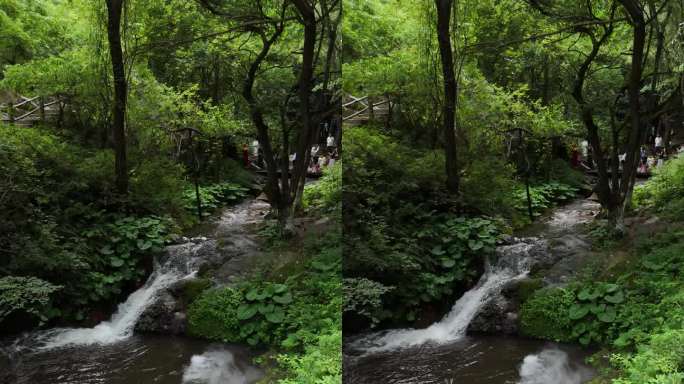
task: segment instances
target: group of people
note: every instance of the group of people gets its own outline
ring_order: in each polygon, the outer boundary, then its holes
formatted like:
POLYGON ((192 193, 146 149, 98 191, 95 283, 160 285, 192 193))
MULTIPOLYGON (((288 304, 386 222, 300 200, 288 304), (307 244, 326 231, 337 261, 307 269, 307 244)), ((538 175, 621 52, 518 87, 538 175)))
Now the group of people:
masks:
MULTIPOLYGON (((659 167, 667 160, 668 154, 668 148, 661 135, 655 135, 652 146, 642 145, 639 152, 639 161, 637 173, 641 175, 648 175, 652 169, 659 167)), ((578 146, 573 146, 572 151, 572 156, 571 160, 573 167, 589 169, 593 168, 593 162, 591 158, 591 152, 589 144, 586 140, 582 140, 578 146)), ((622 170, 627 154, 623 153, 618 156, 620 170, 622 170)), ((678 151, 683 150, 679 146, 678 151)))
MULTIPOLYGON (((326 144, 324 147, 316 143, 311 149, 310 161, 307 167, 307 174, 313 176, 317 176, 321 174, 324 168, 328 167, 332 167, 339 158, 339 154, 334 136, 331 133, 326 139, 326 144)), ((244 143, 242 151, 243 159, 243 165, 247 168, 254 167, 264 169, 264 164, 263 151, 257 140, 253 140, 250 144, 244 143)), ((289 165, 292 169, 296 160, 297 154, 293 152, 289 157, 289 165)))
MULTIPOLYGON (((657 135, 654 140, 654 144, 650 155, 647 146, 641 146, 640 151, 640 160, 639 167, 637 171, 640 174, 648 174, 650 170, 663 165, 668 156, 668 149, 665 144, 661 135, 657 135)), ((624 159, 625 155, 621 155, 621 164, 624 159)))
POLYGON ((332 167, 339 158, 338 150, 333 136, 328 136, 326 143, 326 148, 321 148, 321 146, 317 144, 311 148, 311 159, 308 165, 307 173, 312 176, 319 176, 326 167, 332 167))
POLYGON ((253 140, 250 144, 244 143, 242 150, 243 164, 245 168, 250 168, 251 166, 255 166, 258 168, 264 168, 264 164, 263 151, 259 144, 258 140, 253 140))

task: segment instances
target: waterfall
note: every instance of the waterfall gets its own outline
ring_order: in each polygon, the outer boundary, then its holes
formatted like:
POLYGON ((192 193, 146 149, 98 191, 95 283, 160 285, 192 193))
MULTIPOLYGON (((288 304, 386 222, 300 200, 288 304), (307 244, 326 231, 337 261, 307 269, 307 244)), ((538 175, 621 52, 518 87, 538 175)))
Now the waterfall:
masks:
POLYGON ((204 245, 191 242, 167 247, 167 258, 163 264, 156 264, 153 272, 144 285, 129 296, 126 301, 120 304, 110 320, 104 321, 92 328, 56 328, 37 334, 36 337, 41 349, 51 349, 68 346, 98 344, 104 345, 119 342, 132 336, 134 327, 145 309, 153 303, 158 293, 180 280, 193 277, 197 268, 197 259, 196 254, 204 245))
POLYGON ((234 384, 246 384, 254 382, 261 378, 261 374, 256 368, 250 367, 240 367, 235 360, 232 352, 224 349, 208 350, 200 355, 194 355, 191 359, 190 365, 185 369, 182 380, 183 384, 223 384, 227 383, 234 384))
POLYGON ((538 247, 541 241, 531 237, 515 244, 497 247, 497 259, 493 264, 487 263, 485 272, 474 288, 465 293, 453 306, 449 313, 441 320, 424 329, 400 329, 371 335, 354 343, 353 346, 370 353, 386 351, 422 345, 426 343, 449 343, 464 337, 470 323, 492 296, 500 292, 507 283, 525 277, 528 273, 532 262, 531 250, 538 247))
POLYGON ((551 383, 558 384, 580 384, 591 378, 591 373, 588 369, 571 365, 566 352, 556 349, 546 349, 537 354, 529 355, 525 357, 519 371, 521 379, 519 384, 547 384, 551 383))

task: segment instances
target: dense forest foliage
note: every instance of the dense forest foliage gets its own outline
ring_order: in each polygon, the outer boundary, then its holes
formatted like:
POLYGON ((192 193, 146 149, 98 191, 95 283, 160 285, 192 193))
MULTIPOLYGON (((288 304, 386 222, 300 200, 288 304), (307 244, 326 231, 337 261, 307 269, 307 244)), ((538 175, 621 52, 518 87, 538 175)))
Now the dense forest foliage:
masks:
POLYGON ((597 250, 596 260, 569 286, 538 290, 522 304, 521 330, 529 336, 604 347, 594 363, 603 367, 598 382, 633 383, 678 382, 682 377, 681 329, 679 238, 681 191, 680 159, 669 161, 646 185, 634 187, 641 146, 652 146, 654 137, 664 135, 666 152, 673 155, 682 123, 683 33, 683 4, 675 1, 437 1, 432 2, 378 1, 348 1, 343 22, 343 88, 355 97, 391 101, 388 117, 371 118, 345 130, 344 211, 345 332, 402 325, 427 326, 449 311, 450 305, 477 281, 500 236, 516 232, 557 204, 591 193, 602 204, 598 218, 586 228, 597 250), (640 228, 648 218, 659 216, 665 223, 654 233, 640 228), (613 356, 607 362, 599 356, 613 356))
MULTIPOLYGON (((166 245, 227 206, 264 192, 280 222, 263 236, 292 235, 291 223, 295 215, 333 217, 340 202, 340 171, 331 171, 316 188, 303 188, 311 146, 319 142, 320 126, 335 119, 339 80, 338 57, 340 4, 336 1, 234 2, 212 1, 101 1, 4 0, 0 2, 0 102, 4 105, 0 130, 0 253, 0 322, 4 334, 53 324, 92 325, 105 319, 127 295, 143 284, 166 245), (279 167, 287 167, 290 154, 297 153, 292 179, 279 180, 279 167), (264 177, 245 169, 246 146, 250 146, 249 163, 263 168, 264 177), (259 158, 251 153, 254 140, 259 142, 259 158)), ((330 380, 340 373, 339 267, 338 231, 330 230, 331 235, 292 249, 302 255, 297 268, 284 277, 251 276, 239 288, 201 293, 212 285, 200 281, 192 287, 191 333, 202 337, 265 346, 288 353, 277 358, 282 371, 270 377, 288 382, 330 380), (251 290, 276 291, 279 309, 267 318, 239 314, 246 326, 233 333, 234 312, 251 299, 251 290), (233 311, 216 323, 204 311, 218 306, 223 311, 233 311), (312 358, 320 368, 309 369, 312 358)))
MULTIPOLYGON (((252 265, 240 265, 238 282, 223 283, 215 275, 222 265, 198 268, 173 287, 187 340, 246 346, 265 373, 261 383, 340 383, 344 347, 394 328, 424 328, 441 320, 457 300, 476 288, 504 247, 529 240, 559 207, 581 199, 597 206, 576 236, 590 248, 564 281, 550 283, 542 270, 527 270, 516 288, 515 336, 572 344, 591 352, 596 384, 684 383, 684 158, 678 156, 684 143, 684 4, 679 0, 177 0, 0 0, 0 323, 0 352, 5 353, 5 340, 66 327, 93 327, 113 317, 119 305, 146 286, 174 246, 203 247, 211 228, 246 204, 266 201, 269 208, 233 240, 216 240, 216 254, 232 246, 238 255, 256 253, 252 265)), ((4 379, 5 356, 0 353, 0 382, 4 379)), ((354 360, 365 354, 349 347, 354 360)))

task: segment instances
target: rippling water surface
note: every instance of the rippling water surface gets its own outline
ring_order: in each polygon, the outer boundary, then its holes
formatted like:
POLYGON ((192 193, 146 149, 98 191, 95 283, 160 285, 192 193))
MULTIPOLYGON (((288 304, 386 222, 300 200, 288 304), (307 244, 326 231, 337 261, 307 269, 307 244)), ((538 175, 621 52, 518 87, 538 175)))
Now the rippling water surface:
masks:
POLYGON ((3 370, 11 369, 14 377, 6 382, 21 384, 128 384, 146 383, 171 384, 189 383, 216 384, 220 383, 239 384, 247 384, 255 382, 260 376, 260 372, 250 366, 252 354, 244 348, 236 346, 214 345, 203 341, 181 337, 144 335, 132 337, 116 344, 83 346, 60 348, 43 351, 26 349, 13 352, 13 367, 0 367, 3 370))
POLYGON ((587 353, 575 347, 557 345, 535 340, 494 336, 469 336, 455 342, 446 344, 426 344, 422 346, 368 354, 346 349, 344 357, 344 383, 355 384, 493 384, 579 384, 591 378, 591 372, 582 362, 587 353), (536 381, 544 378, 560 378, 561 381, 536 381), (538 358, 543 353, 543 359, 538 358))

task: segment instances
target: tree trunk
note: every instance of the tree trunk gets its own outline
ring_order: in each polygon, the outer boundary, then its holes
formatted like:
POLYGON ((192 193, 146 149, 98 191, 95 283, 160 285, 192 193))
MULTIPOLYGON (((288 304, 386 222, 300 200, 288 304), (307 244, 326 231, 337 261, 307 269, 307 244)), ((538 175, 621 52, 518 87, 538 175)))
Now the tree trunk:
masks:
POLYGON ((112 127, 115 151, 115 171, 116 179, 115 183, 117 191, 121 194, 126 194, 128 191, 128 175, 126 155, 126 144, 125 119, 127 95, 127 83, 126 79, 121 40, 121 20, 124 0, 106 0, 108 12, 108 40, 113 73, 114 89, 114 99, 112 127))
POLYGON ((444 88, 444 102, 442 112, 443 116, 443 129, 445 152, 445 166, 447 178, 447 190, 452 193, 457 193, 459 189, 459 178, 457 157, 455 123, 457 88, 457 84, 454 69, 454 63, 450 32, 451 13, 453 4, 453 0, 435 0, 437 11, 437 34, 441 60, 444 88))
POLYGON ((646 25, 643 10, 637 0, 620 0, 630 17, 633 29, 633 39, 631 69, 628 82, 628 89, 630 113, 630 131, 626 159, 616 205, 616 214, 619 220, 615 222, 617 231, 624 231, 622 220, 628 195, 630 197, 634 185, 639 149, 645 138, 645 131, 642 127, 640 96, 641 83, 643 74, 643 63, 646 34, 646 25))
MULTIPOLYGON (((267 180, 265 192, 272 205, 279 207, 281 198, 278 176, 278 165, 275 158, 269 135, 269 128, 265 120, 260 106, 253 94, 253 88, 257 73, 261 65, 268 55, 273 44, 279 38, 283 31, 283 26, 280 24, 269 38, 262 34, 262 48, 251 64, 243 84, 242 91, 242 95, 249 107, 250 111, 250 117, 257 131, 257 138, 262 149, 267 172, 267 180)), ((287 154, 284 155, 284 164, 287 164, 287 154)), ((281 170, 287 173, 287 166, 281 170)))
MULTIPOLYGON (((296 157, 292 171, 289 188, 286 192, 288 196, 288 203, 287 212, 291 217, 294 213, 293 207, 298 198, 298 191, 305 181, 311 147, 316 139, 319 121, 317 121, 311 110, 311 99, 313 83, 315 52, 317 37, 317 24, 315 10, 306 0, 295 0, 293 2, 302 19, 304 30, 304 38, 302 52, 302 60, 298 83, 299 117, 301 124, 295 148, 296 157)), ((292 226, 288 221, 284 228, 285 233, 290 232, 292 226)))

